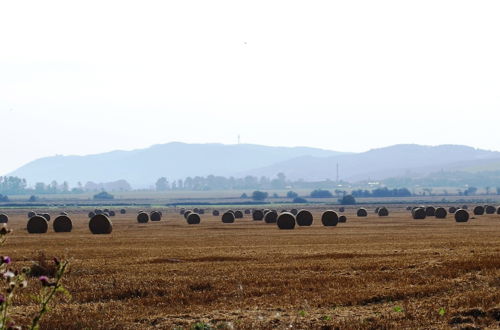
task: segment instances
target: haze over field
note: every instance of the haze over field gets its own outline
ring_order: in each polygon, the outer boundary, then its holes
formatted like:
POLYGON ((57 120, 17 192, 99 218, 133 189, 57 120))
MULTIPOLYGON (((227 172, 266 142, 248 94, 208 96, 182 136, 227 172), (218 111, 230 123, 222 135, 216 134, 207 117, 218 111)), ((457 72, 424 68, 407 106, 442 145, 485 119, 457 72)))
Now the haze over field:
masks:
POLYGON ((133 150, 168 141, 195 143, 217 142, 234 145, 239 134, 243 143, 282 146, 309 146, 346 152, 362 152, 395 144, 414 143, 425 145, 458 144, 500 151, 496 135, 500 100, 500 44, 498 40, 500 5, 498 1, 343 1, 189 1, 176 2, 154 1, 32 1, 3 1, 0 5, 0 152, 0 174, 6 174, 35 159, 56 155, 85 155, 120 150, 133 150))

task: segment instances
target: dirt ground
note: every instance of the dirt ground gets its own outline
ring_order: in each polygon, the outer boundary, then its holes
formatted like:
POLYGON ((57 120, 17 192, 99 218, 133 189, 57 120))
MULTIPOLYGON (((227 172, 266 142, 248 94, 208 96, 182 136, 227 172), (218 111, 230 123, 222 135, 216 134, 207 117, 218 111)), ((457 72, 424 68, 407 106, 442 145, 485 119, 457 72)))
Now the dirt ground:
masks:
MULTIPOLYGON (((315 219, 312 227, 299 227, 290 231, 279 230, 276 225, 252 220, 248 215, 232 224, 222 224, 219 217, 203 215, 201 225, 188 225, 178 211, 163 209, 164 216, 161 222, 140 224, 136 220, 137 210, 129 209, 127 214, 113 217, 113 233, 109 235, 92 235, 88 228, 87 210, 67 210, 75 225, 72 233, 54 233, 51 220, 48 234, 29 234, 25 231, 28 210, 0 211, 10 215, 9 225, 14 231, 2 249, 1 254, 11 256, 15 268, 31 265, 41 250, 48 257, 63 256, 71 260, 71 268, 65 279, 65 285, 72 295, 71 299, 62 297, 42 323, 43 329, 206 329, 210 328, 233 329, 337 329, 449 329, 500 329, 500 215, 481 216, 459 225, 451 216, 446 219, 412 220, 408 212, 393 206, 389 217, 379 218, 371 209, 368 218, 357 218, 353 209, 346 210, 347 222, 334 227, 323 227, 320 220, 322 209, 312 209, 315 219)), ((39 283, 34 279, 23 295, 16 300, 15 319, 27 321, 35 307, 31 296, 39 283)), ((53 218, 60 211, 52 210, 53 218)))

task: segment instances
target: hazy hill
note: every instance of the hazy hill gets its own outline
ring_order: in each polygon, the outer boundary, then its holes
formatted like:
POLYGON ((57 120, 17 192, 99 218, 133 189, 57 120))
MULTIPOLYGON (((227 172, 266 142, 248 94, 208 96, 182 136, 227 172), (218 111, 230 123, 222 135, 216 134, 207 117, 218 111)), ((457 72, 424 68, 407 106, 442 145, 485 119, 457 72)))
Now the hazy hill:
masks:
POLYGON ((416 178, 441 171, 465 171, 469 172, 500 169, 500 152, 495 152, 454 145, 431 146, 411 145, 397 145, 361 153, 345 153, 305 147, 287 148, 243 144, 238 145, 169 143, 144 149, 129 151, 118 151, 86 156, 53 156, 34 161, 9 174, 27 179, 29 183, 57 181, 67 181, 72 185, 79 181, 83 183, 90 181, 98 183, 125 179, 135 188, 148 187, 154 184, 159 177, 165 176, 170 180, 198 176, 216 175, 241 177, 247 175, 275 177, 277 173, 284 172, 288 179, 311 181, 336 178, 336 165, 339 165, 340 179, 352 182, 402 177, 416 178))
POLYGON ((289 179, 321 180, 329 178, 334 180, 336 176, 336 166, 339 165, 339 171, 340 179, 348 181, 379 180, 392 177, 405 176, 418 176, 446 169, 458 170, 463 168, 472 169, 498 165, 500 160, 500 152, 495 152, 471 148, 466 146, 450 145, 444 145, 435 147, 416 145, 396 145, 390 147, 375 149, 363 153, 339 155, 330 157, 322 158, 311 156, 300 157, 251 171, 249 174, 271 176, 282 171, 289 179))
POLYGON ((115 151, 107 153, 84 156, 56 156, 39 159, 29 163, 9 174, 27 179, 29 183, 57 181, 60 183, 67 180, 72 186, 79 181, 84 184, 88 181, 99 182, 107 182, 125 179, 135 187, 148 187, 156 182, 158 178, 164 176, 170 179, 183 179, 188 176, 222 175, 227 176, 249 171, 253 169, 269 166, 275 163, 303 156, 324 157, 339 155, 339 152, 303 147, 288 148, 284 147, 273 147, 247 144, 235 145, 211 144, 190 144, 174 142, 131 151, 115 151))

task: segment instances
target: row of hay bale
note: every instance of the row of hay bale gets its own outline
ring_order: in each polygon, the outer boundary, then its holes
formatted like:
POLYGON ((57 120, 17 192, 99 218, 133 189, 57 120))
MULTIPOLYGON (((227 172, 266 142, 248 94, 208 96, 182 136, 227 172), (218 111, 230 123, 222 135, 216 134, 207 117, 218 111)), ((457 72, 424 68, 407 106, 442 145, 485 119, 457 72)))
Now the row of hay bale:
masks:
POLYGON ((151 211, 148 215, 148 213, 142 210, 140 210, 139 212, 138 210, 137 221, 139 223, 143 223, 141 224, 147 223, 150 221, 157 222, 162 220, 163 215, 162 211, 151 211))
MULTIPOLYGON (((35 215, 30 217, 27 223, 27 229, 28 233, 46 233, 49 227, 47 218, 41 215, 35 215)), ((72 220, 66 215, 60 215, 54 219, 53 224, 53 228, 54 232, 58 233, 65 232, 71 232, 73 227, 72 220)))
MULTIPOLYGON (((48 221, 52 220, 51 219, 51 217, 49 213, 37 213, 33 211, 29 211, 27 215, 28 219, 28 220, 33 217, 36 216, 40 216, 44 218, 48 221)), ((67 216, 67 213, 65 212, 61 212, 60 215, 64 215, 67 216)))
MULTIPOLYGON (((91 218, 95 216, 96 215, 100 215, 102 214, 108 217, 112 217, 116 216, 116 211, 108 209, 95 209, 95 210, 88 213, 88 217, 91 218)), ((122 215, 127 213, 126 209, 120 209, 119 213, 122 214, 122 215)))
MULTIPOLYGON (((45 214, 30 214, 26 228, 29 234, 43 234, 48 232, 50 217, 45 214)), ((89 229, 94 234, 110 234, 112 231, 112 224, 107 215, 103 213, 92 216, 89 222, 89 229)), ((73 228, 73 223, 70 217, 65 212, 61 212, 61 214, 55 218, 52 225, 54 232, 59 233, 71 232, 73 228)))
MULTIPOLYGON (((263 221, 268 224, 277 224, 278 228, 283 229, 294 229, 296 225, 299 226, 312 226, 314 219, 312 213, 307 210, 300 210, 292 209, 290 212, 286 211, 278 213, 276 210, 258 210, 260 209, 252 211, 252 217, 254 221, 263 221)), ((343 215, 339 216, 335 211, 328 210, 323 213, 321 221, 324 226, 336 226, 340 222, 346 222, 347 218, 343 215)), ((228 219, 232 219, 228 215, 228 219)), ((223 222, 228 222, 223 219, 223 222)))
MULTIPOLYGON (((296 225, 301 226, 311 226, 313 223, 313 217, 312 213, 306 210, 299 210, 296 215, 290 212, 284 212, 277 215, 275 223, 276 223, 278 228, 284 230, 289 230, 294 229, 296 225)), ((336 226, 340 223, 344 223, 347 222, 347 218, 343 215, 338 216, 338 213, 332 210, 328 210, 322 213, 321 219, 322 225, 326 227, 331 227, 336 226)))
POLYGON ((180 215, 184 215, 186 212, 190 211, 195 213, 201 215, 205 214, 205 210, 200 208, 196 208, 196 207, 191 210, 190 210, 183 208, 180 209, 180 215))
POLYGON ((459 208, 461 209, 452 209, 447 211, 444 207, 422 206, 412 207, 411 213, 413 220, 423 220, 429 217, 434 217, 437 219, 446 219, 450 210, 449 213, 454 214, 455 222, 467 222, 470 217, 469 212, 465 209, 459 208))
MULTIPOLYGON (((417 220, 424 219, 428 217, 434 217, 438 219, 444 219, 447 217, 448 213, 453 214, 456 222, 467 222, 470 218, 467 205, 464 205, 460 208, 452 206, 447 210, 443 207, 424 206, 412 207, 411 210, 412 217, 417 220)), ((480 206, 482 205, 473 207, 472 213, 476 216, 480 216, 486 214, 500 214, 500 207, 495 207, 490 205, 480 206)))
POLYGON ((497 213, 495 214, 500 214, 500 207, 495 207, 491 205, 483 205, 485 206, 478 205, 480 206, 475 206, 473 210, 474 215, 476 215, 480 216, 486 214, 491 215, 497 213))

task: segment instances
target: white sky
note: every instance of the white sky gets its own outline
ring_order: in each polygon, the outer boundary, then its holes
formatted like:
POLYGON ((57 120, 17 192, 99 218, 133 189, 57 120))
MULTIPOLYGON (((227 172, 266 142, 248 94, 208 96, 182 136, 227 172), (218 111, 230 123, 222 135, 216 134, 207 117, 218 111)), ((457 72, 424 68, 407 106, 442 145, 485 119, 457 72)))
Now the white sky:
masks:
POLYGON ((343 151, 361 151, 397 143, 442 144, 463 144, 500 151, 499 127, 500 109, 500 1, 406 1, 402 0, 388 1, 255 1, 122 1, 35 1, 0 1, 0 174, 4 174, 33 159, 56 154, 88 154, 120 149, 133 149, 171 141, 236 143, 238 133, 244 143, 291 146, 304 145, 343 151))

